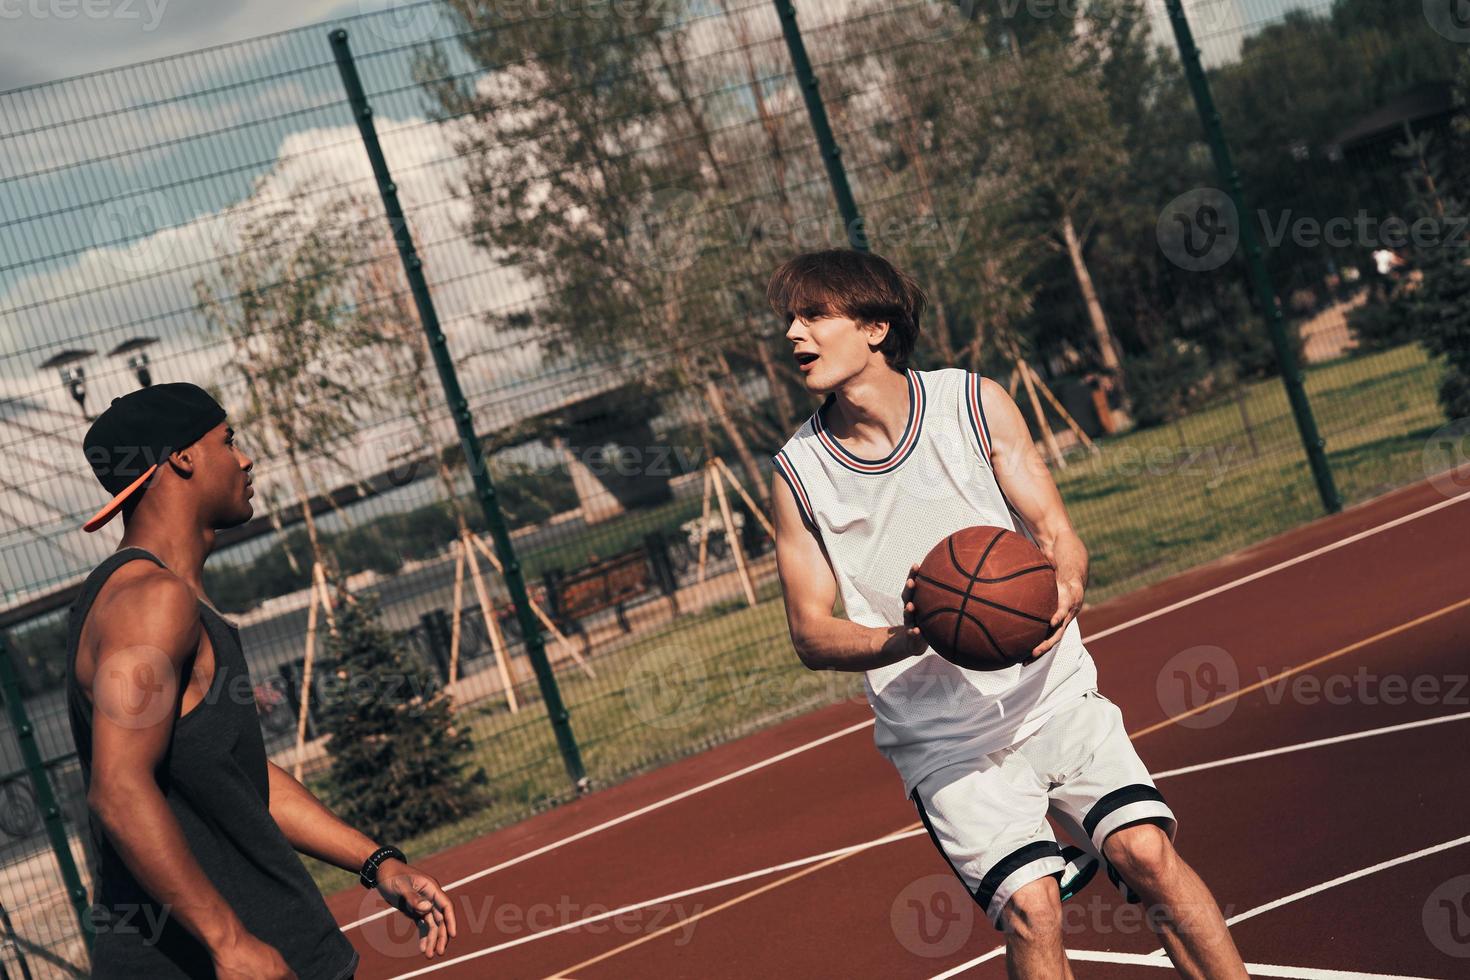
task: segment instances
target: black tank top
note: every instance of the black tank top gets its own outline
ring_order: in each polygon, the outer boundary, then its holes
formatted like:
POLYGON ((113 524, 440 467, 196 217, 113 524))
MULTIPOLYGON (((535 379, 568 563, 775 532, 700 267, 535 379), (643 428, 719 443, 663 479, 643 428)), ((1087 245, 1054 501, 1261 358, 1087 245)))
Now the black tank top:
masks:
MULTIPOLYGON (((170 746, 158 773, 159 784, 195 859, 252 935, 276 948, 301 980, 341 980, 354 974, 359 956, 337 926, 312 878, 270 814, 267 758, 238 629, 200 599, 201 618, 215 653, 215 675, 204 700, 176 721, 170 746)), ((96 859, 92 918, 98 927, 92 957, 94 978, 207 978, 215 976, 208 949, 146 894, 93 816, 88 823, 96 859)), ((69 612, 67 654, 67 701, 69 718, 85 784, 91 787, 92 709, 74 675, 81 630, 90 607, 107 578, 128 560, 147 559, 166 567, 162 561, 141 547, 116 551, 92 571, 69 612)))

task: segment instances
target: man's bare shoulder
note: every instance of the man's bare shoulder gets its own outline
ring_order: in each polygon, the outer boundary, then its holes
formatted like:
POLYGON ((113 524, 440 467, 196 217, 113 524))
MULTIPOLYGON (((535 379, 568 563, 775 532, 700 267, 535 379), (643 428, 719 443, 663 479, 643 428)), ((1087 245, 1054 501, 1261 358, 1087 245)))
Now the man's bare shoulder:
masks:
POLYGON ((196 651, 201 627, 196 596, 191 587, 171 571, 147 561, 140 560, 125 564, 112 573, 103 585, 89 610, 79 648, 76 668, 79 681, 87 690, 96 667, 110 652, 145 645, 157 648, 179 663, 196 651))

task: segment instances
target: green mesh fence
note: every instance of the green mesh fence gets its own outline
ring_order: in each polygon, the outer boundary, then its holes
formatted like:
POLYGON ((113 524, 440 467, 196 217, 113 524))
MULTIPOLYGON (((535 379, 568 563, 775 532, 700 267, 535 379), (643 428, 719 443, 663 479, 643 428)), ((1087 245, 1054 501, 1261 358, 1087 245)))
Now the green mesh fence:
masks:
MULTIPOLYGON (((192 380, 217 394, 255 465, 255 518, 221 534, 205 578, 211 599, 240 623, 268 748, 324 795, 333 791, 316 672, 303 748, 295 745, 314 561, 379 601, 382 621, 439 684, 448 682, 490 805, 404 845, 417 852, 469 838, 572 795, 327 38, 344 27, 533 598, 553 627, 546 644, 594 787, 823 704, 861 696, 860 678, 805 672, 791 651, 764 516, 772 454, 816 406, 762 297, 769 272, 791 253, 848 242, 774 5, 762 3, 494 5, 421 3, 0 95, 0 311, 0 550, 4 553, 3 628, 85 879, 84 801, 62 695, 65 611, 83 577, 116 546, 117 526, 89 536, 78 525, 104 501, 79 449, 87 418, 142 382, 192 380)), ((1466 312, 1452 301, 1464 248, 1470 28, 1426 5, 1354 0, 1200 0, 1185 4, 1253 213, 1239 214, 1221 191, 1161 1, 799 4, 796 15, 870 247, 920 279, 932 302, 915 366, 979 370, 1013 390, 1092 554, 1091 601, 1102 601, 1321 515, 1319 500, 1238 246, 1240 221, 1255 221, 1344 504, 1430 477, 1454 489, 1452 467, 1464 461, 1466 383, 1437 352, 1466 312)), ((0 961, 42 975, 84 975, 86 950, 10 734, 0 736, 0 902, 7 914, 0 961)))

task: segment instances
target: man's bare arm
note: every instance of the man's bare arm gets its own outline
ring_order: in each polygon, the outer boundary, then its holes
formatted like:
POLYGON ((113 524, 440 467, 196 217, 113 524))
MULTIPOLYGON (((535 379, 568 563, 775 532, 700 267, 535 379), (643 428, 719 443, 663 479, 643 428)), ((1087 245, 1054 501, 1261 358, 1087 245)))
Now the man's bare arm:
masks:
MULTIPOLYGON (((356 872, 380 845, 338 817, 297 780, 274 763, 268 763, 270 812, 283 834, 296 850, 345 870, 356 872)), ((449 938, 457 936, 457 925, 451 903, 437 880, 405 863, 389 858, 378 867, 378 891, 400 911, 423 922, 426 934, 420 937, 419 947, 428 959, 445 952, 449 938)))
POLYGON ((187 584, 161 569, 118 584, 107 606, 128 611, 126 615, 101 616, 97 621, 97 661, 92 680, 93 757, 88 805, 127 867, 154 900, 209 950, 220 977, 294 977, 277 950, 252 936, 200 867, 156 780, 171 741, 183 689, 190 676, 201 630, 196 597, 187 584))
POLYGON ((885 628, 866 627, 833 615, 837 594, 837 583, 827 557, 814 533, 804 522, 788 484, 778 474, 773 477, 772 494, 777 564, 792 642, 802 662, 812 670, 864 671, 891 664, 923 652, 927 648, 918 629, 912 623, 912 606, 909 601, 910 580, 904 592, 905 625, 885 628))
POLYGON ((1006 391, 990 379, 983 379, 981 385, 982 405, 992 442, 992 463, 999 486, 1032 531, 1040 548, 1056 568, 1058 587, 1058 609, 1051 622, 1053 631, 1034 651, 1035 656, 1044 655, 1059 641, 1064 629, 1076 616, 1081 607, 1088 577, 1088 553, 1073 527, 1059 493, 1047 467, 1037 451, 1024 418, 1006 391))

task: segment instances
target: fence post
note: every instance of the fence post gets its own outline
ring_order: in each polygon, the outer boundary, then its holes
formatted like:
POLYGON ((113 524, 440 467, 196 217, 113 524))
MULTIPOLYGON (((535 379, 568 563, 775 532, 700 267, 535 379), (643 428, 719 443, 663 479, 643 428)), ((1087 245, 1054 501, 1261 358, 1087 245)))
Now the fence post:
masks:
POLYGON ((1324 448, 1326 442, 1319 433, 1304 385, 1302 372, 1288 338, 1284 318, 1268 273, 1258 235, 1246 200, 1240 175, 1234 164, 1222 125, 1181 0, 1165 0, 1186 76, 1212 152, 1217 172, 1238 213, 1241 243, 1244 247, 1251 281, 1274 347, 1282 379, 1323 506, 1328 513, 1340 511, 1342 504, 1324 448))
MULTIPOLYGON (((543 634, 528 599, 521 567, 500 509, 466 397, 460 385, 409 228, 375 130, 372 114, 350 50, 347 30, 338 28, 329 34, 337 65, 373 170, 422 325, 426 331, 441 382, 460 437, 462 449, 503 570, 503 575, 516 611, 525 643, 568 775, 577 793, 590 788, 581 757, 553 670, 545 654, 543 634)), ((494 609, 484 610, 486 616, 494 616, 494 609)))
POLYGON ((35 795, 43 817, 43 823, 62 876, 63 881, 81 927, 83 938, 90 956, 93 938, 87 893, 72 856, 61 809, 52 790, 36 740, 35 730, 25 711, 17 675, 6 644, 4 633, 0 631, 0 688, 35 795))
POLYGON ((827 170, 829 179, 850 245, 854 250, 869 252, 866 232, 841 159, 841 152, 833 134, 796 19, 796 9, 792 0, 774 0, 794 69, 827 170))

